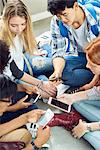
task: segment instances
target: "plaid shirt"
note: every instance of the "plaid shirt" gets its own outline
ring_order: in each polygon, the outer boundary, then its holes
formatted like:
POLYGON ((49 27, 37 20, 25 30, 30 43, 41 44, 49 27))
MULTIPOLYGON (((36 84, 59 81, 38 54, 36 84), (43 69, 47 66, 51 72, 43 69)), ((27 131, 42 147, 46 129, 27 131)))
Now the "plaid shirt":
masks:
MULTIPOLYGON (((57 22, 58 19, 57 16, 53 16, 52 20, 51 21, 51 42, 52 52, 52 56, 53 58, 58 57, 62 57, 63 59, 66 54, 66 50, 68 46, 68 42, 67 38, 63 37, 60 33, 60 30, 58 25, 57 22)), ((86 21, 88 25, 87 34, 86 33, 87 37, 87 41, 89 42, 96 37, 91 30, 91 25, 95 25, 96 23, 98 26, 99 34, 100 36, 100 8, 99 8, 95 6, 93 6, 96 12, 96 15, 97 19, 96 21, 93 17, 88 11, 85 7, 84 5, 79 4, 83 9, 85 13, 86 17, 86 21)), ((74 37, 71 31, 71 28, 68 26, 64 24, 64 25, 68 30, 68 34, 70 41, 70 45, 69 54, 72 54, 73 55, 79 51, 80 51, 80 48, 82 52, 83 51, 83 47, 79 47, 81 46, 77 43, 76 42, 74 37)))

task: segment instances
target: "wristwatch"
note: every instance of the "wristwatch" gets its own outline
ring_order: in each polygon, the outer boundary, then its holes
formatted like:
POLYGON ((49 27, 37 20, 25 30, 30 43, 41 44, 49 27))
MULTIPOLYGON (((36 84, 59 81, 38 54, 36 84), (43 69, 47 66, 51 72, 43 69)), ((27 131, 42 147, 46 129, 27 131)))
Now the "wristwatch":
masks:
POLYGON ((87 124, 87 130, 91 132, 92 130, 91 125, 89 124, 87 124))
POLYGON ((33 144, 34 150, 39 150, 39 149, 35 144, 34 142, 31 142, 32 146, 33 144))

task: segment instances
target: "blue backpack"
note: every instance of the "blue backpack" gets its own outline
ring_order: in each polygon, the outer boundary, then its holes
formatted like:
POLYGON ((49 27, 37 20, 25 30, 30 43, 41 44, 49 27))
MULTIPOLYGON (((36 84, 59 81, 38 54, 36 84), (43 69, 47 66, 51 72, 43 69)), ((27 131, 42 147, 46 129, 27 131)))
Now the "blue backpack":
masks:
MULTIPOLYGON (((81 5, 85 5, 85 6, 90 13, 91 15, 92 13, 92 17, 93 16, 95 20, 97 20, 96 15, 96 13, 93 6, 96 6, 100 8, 100 4, 99 0, 78 0, 78 1, 81 5)), ((60 29, 60 32, 63 37, 67 37, 68 39, 68 46, 66 52, 69 52, 70 42, 68 35, 68 29, 63 25, 62 21, 58 20, 60 21, 57 22, 60 29)), ((91 25, 91 30, 96 37, 97 35, 98 37, 99 33, 97 25, 91 25)))

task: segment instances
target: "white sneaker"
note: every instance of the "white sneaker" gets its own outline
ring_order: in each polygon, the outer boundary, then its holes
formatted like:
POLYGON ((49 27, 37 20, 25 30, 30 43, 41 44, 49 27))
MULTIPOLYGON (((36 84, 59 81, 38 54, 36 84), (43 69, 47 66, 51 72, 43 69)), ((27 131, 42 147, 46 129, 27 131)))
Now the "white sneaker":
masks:
POLYGON ((33 139, 36 138, 37 131, 39 127, 40 126, 36 123, 27 123, 26 126, 28 130, 31 134, 33 139))
POLYGON ((64 93, 64 92, 71 86, 67 85, 61 83, 61 85, 60 83, 57 87, 58 93, 57 91, 57 96, 58 96, 64 93))

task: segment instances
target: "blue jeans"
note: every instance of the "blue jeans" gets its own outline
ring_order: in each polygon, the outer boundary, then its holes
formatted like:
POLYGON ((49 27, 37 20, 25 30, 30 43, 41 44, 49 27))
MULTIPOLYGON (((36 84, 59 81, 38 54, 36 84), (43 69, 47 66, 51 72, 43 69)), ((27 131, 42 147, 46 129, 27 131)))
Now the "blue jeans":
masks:
MULTIPOLYGON (((82 86, 87 83, 88 83, 92 80, 93 76, 93 73, 87 68, 86 67, 87 62, 86 57, 84 53, 81 53, 84 55, 74 56, 67 56, 65 57, 66 61, 66 64, 63 72, 62 77, 64 84, 66 84, 73 87, 78 87, 82 86)), ((54 69, 53 68, 52 60, 51 57, 32 56, 31 56, 27 53, 25 53, 25 55, 27 58, 32 68, 33 73, 34 77, 38 77, 40 75, 44 75, 48 77, 52 74, 54 69)), ((24 68, 25 73, 26 72, 28 71, 26 64, 24 68)))
MULTIPOLYGON (((75 109, 87 119, 91 122, 96 122, 100 121, 100 100, 85 100, 87 101, 78 102, 74 104, 73 105, 75 109)), ((100 150, 100 131, 98 130, 99 131, 95 131, 87 133, 82 137, 89 142, 96 150, 100 150)))
MULTIPOLYGON (((2 117, 1 118, 1 123, 4 123, 9 121, 23 114, 35 109, 39 109, 38 108, 35 104, 33 104, 27 108, 21 109, 14 112, 7 112, 3 113, 2 117)), ((13 96, 12 103, 13 104, 14 104, 26 95, 26 93, 24 92, 17 92, 15 96, 13 96)))
MULTIPOLYGON (((25 55, 29 62, 31 66, 33 72, 33 76, 36 77, 38 77, 40 75, 44 75, 48 76, 53 73, 53 66, 51 57, 47 57, 37 56, 33 56, 28 53, 25 53, 25 55)), ((26 73, 28 70, 27 65, 25 65, 24 70, 26 73)))
POLYGON ((84 55, 80 56, 82 55, 78 56, 67 56, 65 57, 66 61, 66 64, 64 69, 62 78, 63 78, 65 84, 69 85, 73 87, 78 87, 82 86, 87 83, 88 83, 92 80, 93 76, 92 72, 88 69, 86 67, 87 62, 85 54, 84 55))

